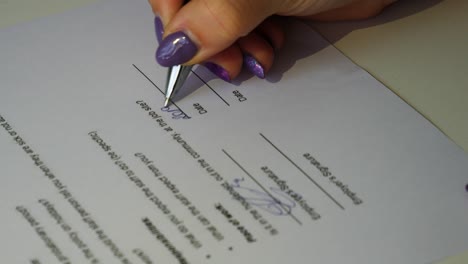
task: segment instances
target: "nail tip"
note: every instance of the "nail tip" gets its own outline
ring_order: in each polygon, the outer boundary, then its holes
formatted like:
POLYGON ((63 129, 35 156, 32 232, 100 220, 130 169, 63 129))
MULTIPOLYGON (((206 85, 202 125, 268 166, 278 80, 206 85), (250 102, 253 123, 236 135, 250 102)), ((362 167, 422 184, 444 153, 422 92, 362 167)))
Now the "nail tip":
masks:
POLYGON ((265 79, 265 75, 263 69, 262 69, 260 73, 260 71, 256 73, 254 73, 257 77, 261 79, 265 79))
POLYGON ((231 83, 231 79, 228 72, 222 67, 214 63, 210 62, 206 62, 204 65, 205 67, 218 77, 223 80, 229 83, 231 83))
POLYGON ((162 21, 159 16, 155 16, 154 21, 156 37, 159 44, 160 43, 162 42, 162 38, 164 34, 164 29, 162 21))
POLYGON ((263 66, 252 56, 248 54, 245 54, 244 57, 244 64, 248 70, 256 76, 261 79, 265 79, 265 72, 263 66))
POLYGON ((159 54, 156 52, 155 58, 158 64, 164 67, 168 67, 173 66, 175 65, 171 65, 166 62, 168 61, 164 59, 157 55, 159 54))

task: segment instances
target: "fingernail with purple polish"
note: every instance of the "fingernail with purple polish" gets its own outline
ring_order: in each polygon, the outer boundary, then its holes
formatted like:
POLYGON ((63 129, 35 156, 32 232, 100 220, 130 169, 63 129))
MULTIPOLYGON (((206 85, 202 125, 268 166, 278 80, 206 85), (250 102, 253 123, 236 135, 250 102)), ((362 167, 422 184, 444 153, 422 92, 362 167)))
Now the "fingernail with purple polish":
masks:
POLYGON ((225 69, 215 63, 207 62, 205 64, 204 62, 204 66, 221 79, 227 82, 231 82, 231 79, 228 72, 225 69))
POLYGON ((260 78, 263 79, 265 78, 265 74, 264 69, 260 64, 253 56, 246 54, 244 54, 244 64, 247 69, 255 75, 260 78))
POLYGON ((160 43, 162 42, 162 38, 164 33, 164 27, 162 22, 159 16, 156 16, 154 20, 155 30, 156 36, 159 44, 160 43))
POLYGON ((160 45, 156 53, 156 59, 161 66, 169 67, 182 64, 188 61, 193 57, 194 57, 198 50, 196 46, 185 33, 180 31, 169 35, 165 39, 161 41, 160 45))
POLYGON ((465 186, 465 190, 468 192, 468 184, 465 186))

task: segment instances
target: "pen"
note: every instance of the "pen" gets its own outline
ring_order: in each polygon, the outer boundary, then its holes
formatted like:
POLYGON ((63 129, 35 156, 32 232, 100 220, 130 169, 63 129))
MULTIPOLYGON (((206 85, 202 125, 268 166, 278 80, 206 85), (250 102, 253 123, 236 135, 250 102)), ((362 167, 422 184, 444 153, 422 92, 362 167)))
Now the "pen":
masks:
MULTIPOLYGON (((164 107, 167 107, 171 101, 174 95, 178 92, 185 82, 193 66, 189 65, 191 66, 176 65, 176 66, 169 67, 166 81, 165 94, 165 98, 164 107)), ((189 0, 185 0, 184 3, 185 5, 188 1, 189 0)))
POLYGON ((165 92, 165 98, 164 107, 168 106, 173 96, 178 92, 185 82, 193 66, 189 66, 177 65, 175 66, 169 67, 168 72, 166 83, 165 92))

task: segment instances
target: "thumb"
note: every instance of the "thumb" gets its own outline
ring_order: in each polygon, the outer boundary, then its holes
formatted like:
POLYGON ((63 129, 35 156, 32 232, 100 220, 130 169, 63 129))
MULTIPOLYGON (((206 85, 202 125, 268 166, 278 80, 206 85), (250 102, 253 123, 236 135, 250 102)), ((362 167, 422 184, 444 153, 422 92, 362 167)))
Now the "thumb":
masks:
POLYGON ((163 66, 167 67, 182 64, 195 64, 204 61, 232 45, 237 39, 248 34, 265 19, 275 13, 280 4, 281 0, 193 0, 181 8, 172 18, 166 26, 165 31, 165 37, 161 43, 156 53, 156 59, 163 66))

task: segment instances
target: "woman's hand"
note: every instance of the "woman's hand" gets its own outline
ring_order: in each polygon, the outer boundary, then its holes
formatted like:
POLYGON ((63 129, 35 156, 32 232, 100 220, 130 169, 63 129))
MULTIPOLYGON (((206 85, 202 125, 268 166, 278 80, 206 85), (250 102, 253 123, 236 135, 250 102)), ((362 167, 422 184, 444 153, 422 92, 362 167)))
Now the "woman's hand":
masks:
POLYGON ((184 0, 149 0, 156 17, 155 22, 156 30, 160 44, 156 54, 157 61, 162 65, 167 67, 182 64, 195 64, 202 63, 208 68, 225 81, 229 81, 238 75, 243 65, 258 77, 263 78, 273 64, 275 51, 282 47, 285 35, 281 23, 281 16, 291 16, 326 21, 362 19, 376 15, 385 7, 396 0, 193 0, 184 5, 184 0))

